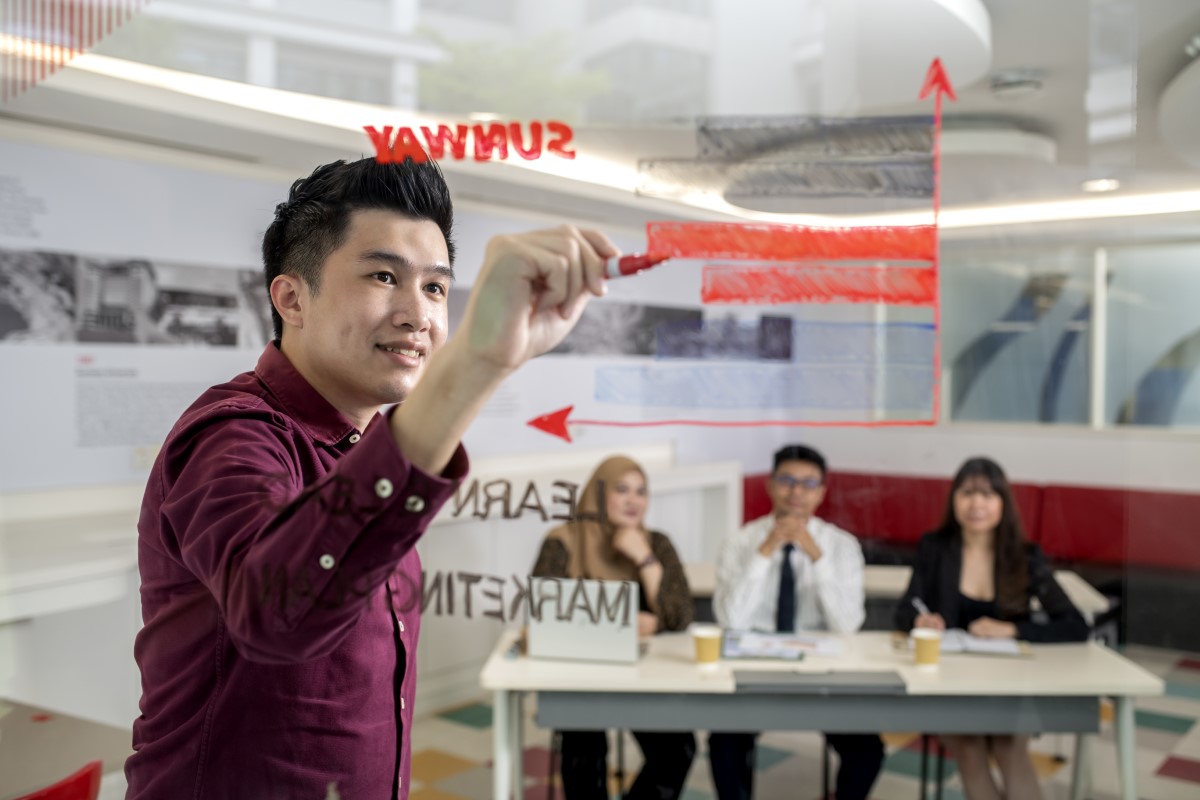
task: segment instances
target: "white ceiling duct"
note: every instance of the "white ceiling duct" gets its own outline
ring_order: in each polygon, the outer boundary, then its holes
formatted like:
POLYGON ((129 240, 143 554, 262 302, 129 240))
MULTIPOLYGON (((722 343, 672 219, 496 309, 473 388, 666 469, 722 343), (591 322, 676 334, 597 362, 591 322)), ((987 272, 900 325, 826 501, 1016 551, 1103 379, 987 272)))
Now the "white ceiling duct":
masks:
POLYGON ((989 74, 992 56, 991 22, 982 0, 839 0, 827 4, 822 82, 822 113, 828 115, 854 115, 864 110, 909 103, 916 99, 933 58, 940 57, 954 87, 966 86, 989 74))
POLYGON ((1165 89, 1159 102, 1158 113, 1159 129, 1163 140, 1174 153, 1192 166, 1200 167, 1200 58, 1193 61, 1176 76, 1165 89))

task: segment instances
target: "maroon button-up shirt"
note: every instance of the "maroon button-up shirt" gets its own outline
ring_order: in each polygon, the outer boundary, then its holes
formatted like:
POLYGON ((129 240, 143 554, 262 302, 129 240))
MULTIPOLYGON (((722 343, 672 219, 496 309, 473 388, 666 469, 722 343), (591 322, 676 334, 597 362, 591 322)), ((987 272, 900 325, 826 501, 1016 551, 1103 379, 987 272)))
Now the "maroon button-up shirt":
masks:
POLYGON ((148 483, 139 523, 139 561, 144 626, 136 639, 135 656, 142 675, 141 715, 133 725, 134 754, 127 762, 128 800, 324 800, 332 783, 343 800, 407 797, 409 779, 409 738, 415 691, 420 565, 414 544, 465 475, 469 464, 461 445, 442 477, 426 475, 405 460, 381 415, 360 433, 300 375, 275 344, 270 344, 253 371, 206 391, 177 422, 164 444, 148 483))

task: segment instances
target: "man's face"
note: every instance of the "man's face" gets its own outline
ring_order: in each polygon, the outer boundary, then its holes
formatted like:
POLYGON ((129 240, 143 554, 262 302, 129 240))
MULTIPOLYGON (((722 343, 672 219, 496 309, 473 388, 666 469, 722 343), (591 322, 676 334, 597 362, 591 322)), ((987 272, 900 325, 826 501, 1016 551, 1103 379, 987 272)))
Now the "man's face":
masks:
POLYGON ((299 282, 301 325, 288 328, 284 350, 296 365, 304 364, 306 377, 333 405, 356 421, 368 417, 380 406, 403 401, 416 385, 431 356, 441 347, 447 337, 447 296, 452 280, 447 247, 439 227, 430 220, 413 220, 391 211, 373 209, 353 211, 345 241, 323 263, 319 292, 314 296, 303 281, 299 282))
POLYGON ((794 516, 809 517, 813 515, 825 496, 824 480, 820 469, 814 464, 807 461, 791 460, 782 462, 778 468, 768 480, 768 492, 773 504, 773 509, 776 516, 794 516))

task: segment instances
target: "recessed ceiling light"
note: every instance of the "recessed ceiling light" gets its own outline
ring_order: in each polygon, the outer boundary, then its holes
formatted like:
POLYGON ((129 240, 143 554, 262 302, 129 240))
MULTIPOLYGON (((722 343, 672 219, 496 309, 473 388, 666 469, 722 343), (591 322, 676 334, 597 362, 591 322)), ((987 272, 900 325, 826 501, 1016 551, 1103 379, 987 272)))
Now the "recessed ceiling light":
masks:
POLYGON ((1113 178, 1100 178, 1084 181, 1081 186, 1084 191, 1094 193, 1109 192, 1117 190, 1120 186, 1120 181, 1113 178))

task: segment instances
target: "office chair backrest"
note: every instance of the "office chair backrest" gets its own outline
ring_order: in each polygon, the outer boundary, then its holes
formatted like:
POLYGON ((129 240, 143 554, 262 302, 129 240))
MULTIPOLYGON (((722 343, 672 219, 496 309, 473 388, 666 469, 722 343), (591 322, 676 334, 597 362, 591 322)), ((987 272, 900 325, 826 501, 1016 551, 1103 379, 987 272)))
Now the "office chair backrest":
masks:
POLYGON ((99 793, 102 771, 102 761, 94 761, 89 763, 72 775, 48 787, 20 797, 15 800, 96 800, 99 793))

